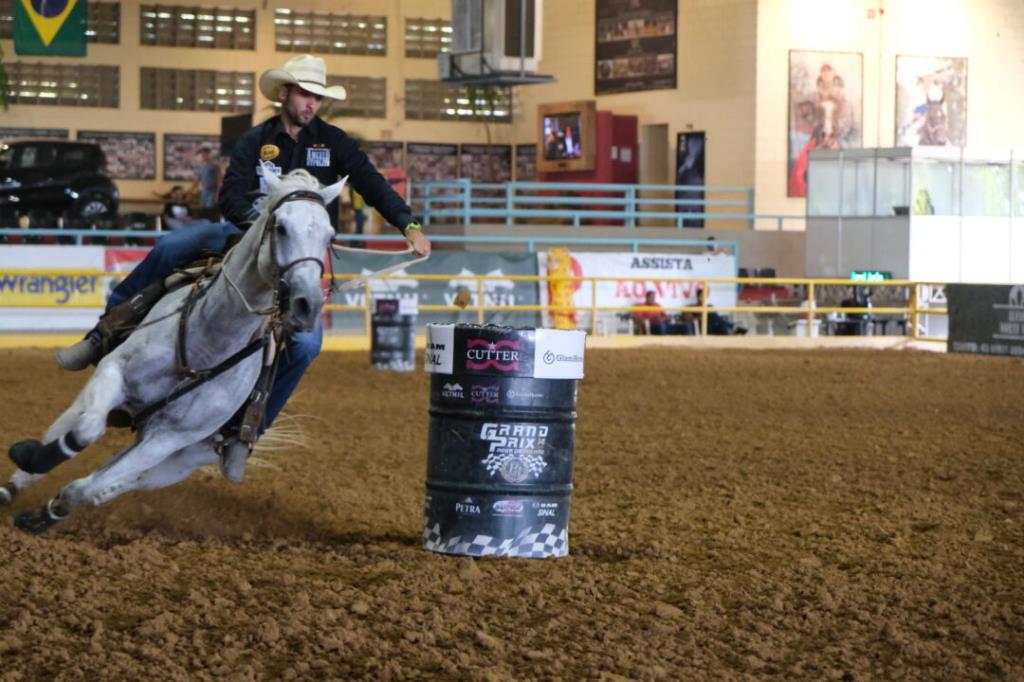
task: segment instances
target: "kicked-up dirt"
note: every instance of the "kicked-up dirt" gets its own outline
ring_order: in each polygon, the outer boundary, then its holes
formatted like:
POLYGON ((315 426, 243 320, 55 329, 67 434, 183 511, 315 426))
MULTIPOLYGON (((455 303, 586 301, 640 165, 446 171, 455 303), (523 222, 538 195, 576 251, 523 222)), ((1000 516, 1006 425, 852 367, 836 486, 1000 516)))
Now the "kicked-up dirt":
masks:
MULTIPOLYGON (((83 511, 36 538, 10 526, 9 513, 38 506, 67 482, 96 468, 128 435, 114 432, 15 500, 0 531, 0 680, 195 679, 571 680, 588 679, 1024 679, 1024 424, 1018 399, 1024 368, 1020 360, 899 352, 780 351, 590 350, 580 394, 569 558, 555 560, 450 558, 420 549, 427 434, 427 375, 372 372, 365 354, 327 353, 318 360, 293 400, 285 426, 300 427, 307 444, 261 453, 242 485, 231 485, 210 469, 164 491, 126 495, 99 509, 83 511)), ((41 433, 71 399, 86 377, 59 372, 47 351, 0 351, 0 430, 3 446, 41 433)))

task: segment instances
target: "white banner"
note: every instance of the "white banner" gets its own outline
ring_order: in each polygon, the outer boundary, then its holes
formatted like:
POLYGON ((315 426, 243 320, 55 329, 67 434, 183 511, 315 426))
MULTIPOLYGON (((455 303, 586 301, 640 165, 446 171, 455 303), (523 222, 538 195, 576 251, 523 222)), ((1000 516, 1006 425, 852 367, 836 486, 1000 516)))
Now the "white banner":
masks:
MULTIPOLYGON (((647 291, 654 291, 657 303, 664 307, 690 306, 698 303, 699 282, 657 281, 663 279, 703 279, 732 278, 736 276, 735 255, 721 253, 689 254, 625 253, 603 252, 571 252, 573 275, 584 277, 615 277, 623 280, 598 282, 596 287, 597 307, 623 307, 643 304, 647 291)), ((720 283, 709 285, 709 303, 716 307, 732 307, 737 305, 737 285, 720 283)), ((573 297, 573 304, 581 309, 582 316, 588 317, 587 310, 593 303, 593 286, 591 282, 577 282, 573 297)), ((541 305, 549 305, 549 291, 547 283, 542 281, 540 285, 541 305)), ((538 252, 539 273, 547 274, 547 252, 538 252)), ((549 316, 545 314, 545 325, 551 324, 549 316)), ((578 324, 585 322, 579 318, 578 324)))

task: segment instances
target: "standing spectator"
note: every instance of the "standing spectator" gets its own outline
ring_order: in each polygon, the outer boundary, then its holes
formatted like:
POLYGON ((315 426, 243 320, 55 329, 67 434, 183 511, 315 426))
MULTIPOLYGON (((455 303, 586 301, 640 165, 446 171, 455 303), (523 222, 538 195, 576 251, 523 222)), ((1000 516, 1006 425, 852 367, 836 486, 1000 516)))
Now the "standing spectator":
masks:
POLYGON ((218 191, 221 181, 221 167, 219 163, 213 160, 210 147, 204 146, 198 150, 199 164, 196 170, 196 180, 192 188, 199 188, 199 205, 201 209, 216 209, 218 202, 218 191))

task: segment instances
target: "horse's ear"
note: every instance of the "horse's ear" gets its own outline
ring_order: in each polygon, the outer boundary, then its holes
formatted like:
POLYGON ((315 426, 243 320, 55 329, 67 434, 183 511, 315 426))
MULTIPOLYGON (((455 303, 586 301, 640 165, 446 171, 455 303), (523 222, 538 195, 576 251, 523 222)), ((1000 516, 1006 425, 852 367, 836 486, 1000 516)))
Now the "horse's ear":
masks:
POLYGON ((262 161, 262 175, 269 194, 273 192, 280 184, 281 180, 274 165, 266 161, 262 161))
POLYGON ((347 181, 349 176, 346 176, 338 182, 320 189, 319 192, 325 204, 329 204, 335 200, 340 194, 347 181))

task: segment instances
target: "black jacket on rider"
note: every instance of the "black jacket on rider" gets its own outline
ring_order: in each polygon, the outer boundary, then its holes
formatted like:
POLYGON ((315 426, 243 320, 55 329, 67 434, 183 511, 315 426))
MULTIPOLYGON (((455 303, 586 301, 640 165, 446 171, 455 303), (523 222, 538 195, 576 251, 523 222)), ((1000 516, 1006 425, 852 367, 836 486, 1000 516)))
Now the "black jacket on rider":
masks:
MULTIPOLYGON (((347 175, 349 185, 363 196, 369 205, 377 209, 386 220, 401 231, 414 220, 411 209, 385 178, 380 174, 354 140, 339 128, 315 117, 301 131, 296 142, 284 130, 280 116, 275 116, 245 133, 236 143, 219 195, 220 210, 228 221, 245 230, 257 216, 252 206, 254 199, 263 192, 260 161, 269 161, 283 174, 301 168, 309 172, 324 185, 332 184, 347 175)), ((337 199, 327 207, 332 224, 337 228, 338 204, 337 199)))

